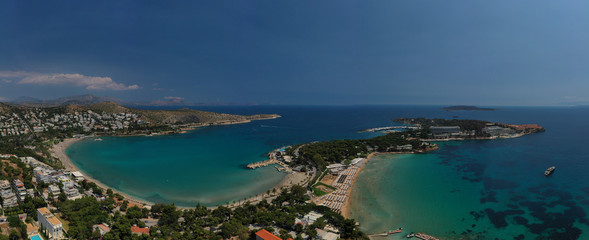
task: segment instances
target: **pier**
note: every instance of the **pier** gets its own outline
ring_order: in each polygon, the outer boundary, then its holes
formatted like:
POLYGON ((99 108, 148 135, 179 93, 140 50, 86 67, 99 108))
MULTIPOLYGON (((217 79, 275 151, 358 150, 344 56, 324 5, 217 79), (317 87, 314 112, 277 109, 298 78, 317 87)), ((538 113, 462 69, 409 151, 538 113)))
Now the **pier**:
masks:
POLYGON ((411 238, 413 237, 424 240, 439 240, 438 238, 422 233, 418 233, 414 234, 412 233, 408 235, 407 234, 407 238, 411 238))
POLYGON ((280 165, 275 167, 279 171, 284 171, 288 172, 292 171, 288 165, 282 161, 278 160, 276 157, 276 150, 273 151, 268 154, 270 158, 267 160, 251 163, 246 166, 246 167, 250 169, 254 169, 270 165, 280 165))
POLYGON ((359 132, 375 132, 388 131, 400 129, 403 129, 416 130, 420 128, 416 126, 390 126, 388 127, 382 127, 366 129, 359 132))
POLYGON ((274 164, 278 164, 278 161, 275 159, 268 159, 268 160, 257 162, 251 163, 247 165, 247 168, 252 169, 253 169, 270 165, 274 164))

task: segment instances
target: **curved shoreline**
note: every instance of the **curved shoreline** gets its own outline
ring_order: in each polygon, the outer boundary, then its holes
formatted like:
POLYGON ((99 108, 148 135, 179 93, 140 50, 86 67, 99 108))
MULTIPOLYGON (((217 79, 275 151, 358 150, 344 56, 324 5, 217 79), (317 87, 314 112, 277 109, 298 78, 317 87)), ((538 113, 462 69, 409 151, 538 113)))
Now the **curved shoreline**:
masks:
MULTIPOLYGON (((123 196, 127 200, 132 203, 144 206, 150 206, 156 203, 154 202, 144 200, 138 197, 132 196, 119 190, 117 190, 107 185, 92 177, 86 172, 77 167, 65 153, 66 149, 72 144, 79 141, 84 140, 94 136, 89 136, 82 138, 68 138, 61 142, 52 146, 51 151, 52 155, 60 160, 67 171, 78 171, 83 173, 85 179, 93 182, 105 190, 110 189, 114 192, 123 196)), ((291 186, 303 183, 313 178, 308 176, 304 173, 296 172, 288 172, 278 184, 267 190, 271 192, 273 189, 277 189, 275 194, 272 193, 268 194, 264 193, 251 197, 245 199, 247 200, 236 200, 229 204, 222 204, 208 208, 214 208, 221 206, 235 207, 243 204, 246 202, 254 203, 265 199, 269 200, 274 198, 279 193, 281 188, 287 188, 291 186)), ((177 208, 184 209, 189 209, 195 207, 183 207, 177 206, 177 208)), ((266 167, 273 167, 271 165, 266 167)))
POLYGON ((110 188, 112 191, 121 195, 127 200, 131 203, 140 205, 145 206, 153 205, 154 203, 137 198, 120 191, 112 188, 88 175, 87 173, 76 166, 67 155, 65 151, 70 145, 74 143, 85 139, 90 137, 85 137, 81 138, 68 138, 64 140, 64 141, 54 145, 51 149, 52 154, 60 160, 64 166, 65 170, 72 171, 78 171, 83 173, 85 179, 95 183, 105 191, 110 188))

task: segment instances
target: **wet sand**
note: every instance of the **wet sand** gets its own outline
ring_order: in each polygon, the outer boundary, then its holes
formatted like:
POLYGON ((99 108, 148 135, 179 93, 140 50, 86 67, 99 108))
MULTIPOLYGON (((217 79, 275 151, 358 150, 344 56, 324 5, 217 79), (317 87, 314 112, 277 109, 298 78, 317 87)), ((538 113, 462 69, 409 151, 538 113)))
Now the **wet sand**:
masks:
MULTIPOLYGON (((96 183, 97 185, 105 190, 110 188, 106 185, 97 180, 92 178, 86 173, 75 166, 65 152, 65 150, 72 144, 85 138, 68 138, 52 147, 51 152, 53 156, 59 158, 67 171, 81 171, 84 175, 85 179, 96 183)), ((279 194, 281 188, 288 188, 294 185, 303 185, 312 178, 304 173, 296 172, 289 172, 276 186, 268 190, 276 189, 276 194, 265 195, 264 194, 246 199, 246 201, 253 203, 261 201, 261 199, 272 199, 279 194)), ((113 191, 122 195, 131 203, 137 204, 145 206, 153 205, 154 203, 139 199, 124 193, 111 188, 113 191)), ((228 206, 237 206, 244 203, 244 201, 239 201, 233 204, 229 204, 228 206)), ((181 209, 187 209, 190 207, 177 207, 181 209)))
POLYGON ((78 141, 85 139, 86 138, 69 138, 64 140, 64 141, 54 145, 51 149, 52 155, 60 160, 64 166, 67 171, 79 171, 83 174, 85 179, 95 183, 105 191, 110 188, 113 192, 118 193, 131 203, 138 205, 144 206, 153 205, 153 203, 138 199, 131 196, 122 192, 116 190, 109 187, 97 180, 92 178, 86 173, 75 166, 65 152, 66 149, 72 144, 78 141))

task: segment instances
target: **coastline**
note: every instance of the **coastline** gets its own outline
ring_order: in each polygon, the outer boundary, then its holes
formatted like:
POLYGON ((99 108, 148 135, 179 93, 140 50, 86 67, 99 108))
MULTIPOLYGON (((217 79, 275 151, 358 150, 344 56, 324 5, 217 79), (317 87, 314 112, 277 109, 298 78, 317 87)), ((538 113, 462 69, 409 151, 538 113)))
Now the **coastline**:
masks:
MULTIPOLYGON (((65 138, 63 141, 53 145, 50 149, 51 155, 56 158, 59 159, 66 171, 78 171, 83 173, 85 179, 95 183, 106 192, 107 189, 111 189, 115 193, 122 195, 131 204, 142 206, 150 206, 155 204, 154 202, 146 201, 109 187, 105 184, 91 177, 84 171, 78 168, 65 153, 66 149, 73 143, 92 137, 98 137, 93 135, 77 138, 65 138)), ((219 125, 228 125, 248 123, 257 120, 266 120, 279 118, 282 116, 275 114, 273 114, 267 117, 249 119, 238 121, 220 121, 209 123, 201 123, 182 125, 179 132, 168 132, 157 134, 145 134, 105 135, 108 136, 115 136, 119 137, 132 136, 152 136, 172 134, 184 134, 192 130, 203 127, 219 125)), ((284 177, 278 184, 269 190, 275 189, 279 190, 281 188, 294 185, 293 181, 299 179, 293 171, 284 177)), ((180 209, 189 209, 193 207, 176 207, 180 209)), ((233 204, 223 204, 223 206, 230 206, 233 204)), ((256 196, 248 199, 256 199, 256 196)), ((210 208, 217 208, 216 207, 208 207, 210 208)))
POLYGON ((83 173, 85 179, 95 183, 101 188, 105 191, 110 188, 112 191, 121 195, 132 204, 143 206, 149 206, 155 204, 153 203, 136 198, 122 192, 109 187, 101 182, 93 178, 73 164, 72 160, 66 155, 65 151, 70 145, 74 143, 85 139, 90 137, 85 137, 81 138, 68 138, 61 142, 52 146, 51 150, 52 154, 60 160, 64 166, 65 170, 70 171, 78 171, 83 173))
POLYGON ((367 163, 374 157, 378 155, 382 155, 405 154, 412 154, 414 153, 410 153, 382 152, 373 152, 368 155, 362 165, 356 173, 351 183, 351 186, 348 193, 347 192, 347 197, 342 207, 341 211, 342 217, 343 215, 346 219, 350 217, 350 208, 353 191, 356 182, 367 163))
POLYGON ((373 152, 368 155, 356 173, 353 177, 350 188, 346 194, 347 196, 342 206, 341 213, 345 218, 349 218, 350 214, 350 205, 354 187, 359 176, 365 166, 371 159, 371 158, 380 153, 373 152))
MULTIPOLYGON (((101 188, 105 191, 110 188, 112 191, 121 195, 132 204, 143 206, 150 206, 155 204, 155 203, 138 198, 112 188, 88 175, 87 173, 76 166, 67 155, 65 152, 70 145, 76 142, 89 138, 94 136, 89 136, 81 138, 68 138, 61 142, 52 146, 50 150, 53 157, 58 158, 62 163, 66 171, 77 171, 81 172, 86 180, 96 183, 101 188)), ((274 188, 277 192, 268 194, 264 193, 248 198, 245 200, 237 200, 233 203, 220 205, 208 208, 214 209, 219 206, 236 207, 248 202, 253 203, 258 202, 264 199, 270 200, 277 196, 282 188, 287 188, 297 184, 300 185, 311 180, 313 176, 309 176, 305 173, 291 171, 287 173, 281 181, 277 185, 267 190, 271 192, 274 188)), ((180 209, 189 209, 194 207, 180 207, 176 206, 180 209)), ((266 167, 274 167, 270 165, 266 167)))

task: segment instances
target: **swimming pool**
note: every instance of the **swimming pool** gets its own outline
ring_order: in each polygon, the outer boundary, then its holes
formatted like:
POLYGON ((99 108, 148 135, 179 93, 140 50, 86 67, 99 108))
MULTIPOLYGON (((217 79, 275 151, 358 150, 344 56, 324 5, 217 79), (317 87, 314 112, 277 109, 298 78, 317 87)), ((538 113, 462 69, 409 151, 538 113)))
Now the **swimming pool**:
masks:
POLYGON ((34 235, 29 238, 32 240, 44 240, 39 236, 41 235, 34 235))

